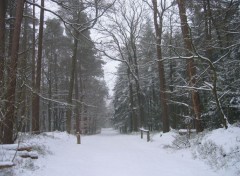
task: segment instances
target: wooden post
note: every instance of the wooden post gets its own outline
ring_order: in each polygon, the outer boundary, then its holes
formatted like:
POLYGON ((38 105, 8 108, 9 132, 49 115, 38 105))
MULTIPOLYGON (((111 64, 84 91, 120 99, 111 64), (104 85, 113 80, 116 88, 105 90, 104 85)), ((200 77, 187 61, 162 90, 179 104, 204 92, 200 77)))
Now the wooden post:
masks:
POLYGON ((80 135, 79 131, 78 133, 77 131, 77 144, 81 144, 80 135))
POLYGON ((146 130, 142 128, 140 129, 141 133, 141 139, 143 139, 143 132, 146 132, 147 134, 147 142, 151 141, 150 140, 150 131, 148 130, 146 130))
POLYGON ((147 131, 147 142, 151 141, 150 140, 150 133, 151 132, 147 131))

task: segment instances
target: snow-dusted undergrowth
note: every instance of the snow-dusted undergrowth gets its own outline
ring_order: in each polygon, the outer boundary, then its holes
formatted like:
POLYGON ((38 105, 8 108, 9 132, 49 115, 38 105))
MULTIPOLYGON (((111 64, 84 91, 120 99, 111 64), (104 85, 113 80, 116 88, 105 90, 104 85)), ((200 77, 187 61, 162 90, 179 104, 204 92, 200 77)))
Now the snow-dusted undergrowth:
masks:
POLYGON ((227 169, 231 168, 236 170, 240 176, 240 128, 238 127, 231 126, 227 129, 218 129, 208 133, 203 137, 199 144, 197 144, 192 148, 194 157, 202 159, 209 165, 213 168, 217 170, 220 169, 227 169))
POLYGON ((190 150, 194 159, 198 159, 202 160, 214 170, 217 171, 221 170, 225 170, 225 172, 234 172, 230 174, 236 175, 240 175, 240 129, 239 125, 234 125, 226 129, 222 128, 211 131, 205 131, 196 135, 195 134, 190 135, 190 139, 187 135, 180 135, 174 130, 170 132, 165 134, 160 135, 164 138, 161 139, 163 148, 169 148, 175 150, 190 150), (169 139, 171 140, 164 140, 169 139))

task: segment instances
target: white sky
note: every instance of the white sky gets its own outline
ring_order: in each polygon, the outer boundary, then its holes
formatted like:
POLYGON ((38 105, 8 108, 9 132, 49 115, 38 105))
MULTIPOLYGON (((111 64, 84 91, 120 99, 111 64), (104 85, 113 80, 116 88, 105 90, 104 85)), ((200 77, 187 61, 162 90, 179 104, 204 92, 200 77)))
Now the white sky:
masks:
POLYGON ((104 78, 106 82, 109 89, 109 95, 112 96, 114 92, 113 93, 113 89, 115 84, 116 78, 116 74, 117 68, 119 64, 119 62, 108 59, 104 59, 104 60, 106 63, 103 68, 104 70, 104 78))

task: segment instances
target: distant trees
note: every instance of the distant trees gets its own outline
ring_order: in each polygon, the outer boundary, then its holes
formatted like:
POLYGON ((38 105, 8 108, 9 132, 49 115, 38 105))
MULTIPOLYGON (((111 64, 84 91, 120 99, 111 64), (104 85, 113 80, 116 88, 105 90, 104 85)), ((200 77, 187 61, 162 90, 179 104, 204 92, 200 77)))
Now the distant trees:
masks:
MULTIPOLYGON (((152 11, 152 16, 148 17, 146 21, 142 23, 139 33, 143 40, 138 40, 136 47, 138 57, 139 77, 141 88, 141 94, 144 95, 144 115, 146 113, 144 126, 150 129, 156 129, 160 127, 163 131, 167 132, 170 126, 173 128, 196 128, 199 133, 205 128, 215 128, 221 125, 227 127, 227 116, 231 122, 236 121, 238 92, 235 86, 238 85, 239 77, 233 73, 238 73, 237 66, 229 63, 239 63, 238 54, 239 56, 239 32, 238 34, 239 1, 226 1, 226 2, 202 0, 203 1, 187 1, 181 0, 169 2, 160 0, 158 1, 153 0, 152 4, 145 0, 145 6, 151 7, 148 10, 152 11), (157 115, 161 117, 160 124, 158 121, 157 115), (153 24, 155 29, 155 37, 153 34, 153 24), (227 82, 230 78, 234 83, 227 82), (159 81, 156 76, 159 71, 159 81), (151 50, 156 46, 157 50, 151 50), (155 65, 160 64, 158 68, 155 65)), ((131 112, 131 94, 136 95, 135 90, 130 91, 131 84, 127 83, 128 77, 127 69, 129 65, 120 64, 118 72, 118 76, 115 88, 115 100, 114 98, 115 110, 114 121, 116 126, 121 126, 123 123, 127 131, 131 131, 131 114, 125 111, 131 112)), ((123 49, 127 46, 116 36, 112 41, 114 42, 118 41, 118 48, 123 49)), ((125 25, 118 23, 120 33, 127 30, 125 25)), ((129 6, 128 10, 130 14, 134 14, 134 6, 129 6)), ((119 54, 111 59, 119 60, 122 56, 119 54)), ((119 20, 121 12, 116 12, 119 20)), ((140 108, 135 106, 134 110, 140 108)), ((135 97, 133 102, 137 102, 135 97)))
MULTIPOLYGON (((140 34, 144 21, 144 17, 146 16, 144 7, 141 1, 136 1, 117 1, 114 6, 111 12, 106 17, 110 23, 103 23, 102 21, 100 30, 106 38, 105 45, 109 48, 102 50, 102 53, 109 58, 122 62, 121 69, 121 74, 126 75, 119 77, 126 79, 128 83, 125 82, 125 86, 127 86, 124 90, 124 94, 121 96, 127 96, 130 98, 123 100, 129 105, 128 112, 123 109, 120 111, 123 113, 121 118, 126 119, 118 124, 120 126, 129 126, 130 131, 138 131, 138 127, 145 126, 146 121, 145 117, 144 102, 144 95, 142 89, 141 80, 139 70, 141 66, 139 65, 140 57, 139 53, 138 46, 140 39, 140 34), (113 48, 115 52, 111 52, 113 48)), ((115 102, 114 102, 116 106, 115 109, 121 108, 121 101, 119 105, 115 102)))

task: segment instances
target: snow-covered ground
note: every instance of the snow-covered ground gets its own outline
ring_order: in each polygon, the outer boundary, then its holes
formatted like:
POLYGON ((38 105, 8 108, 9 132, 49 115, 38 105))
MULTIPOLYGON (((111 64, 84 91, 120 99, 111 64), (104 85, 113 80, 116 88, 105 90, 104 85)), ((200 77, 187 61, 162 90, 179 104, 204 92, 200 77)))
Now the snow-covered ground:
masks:
POLYGON ((62 132, 55 132, 47 133, 34 137, 28 136, 28 141, 39 154, 39 159, 35 160, 29 159, 23 159, 17 158, 15 161, 16 165, 11 169, 0 170, 0 176, 62 176, 75 176, 79 175, 86 176, 158 176, 160 175, 169 176, 235 176, 240 175, 240 159, 231 160, 232 157, 225 159, 234 151, 234 156, 238 158, 240 145, 240 127, 231 127, 227 130, 219 129, 206 134, 203 138, 195 138, 189 142, 192 148, 185 148, 179 147, 183 139, 179 140, 178 134, 174 132, 170 132, 166 134, 151 134, 151 142, 146 142, 146 136, 140 140, 140 134, 123 135, 112 129, 102 129, 101 134, 89 136, 85 136, 81 138, 82 145, 76 144, 76 137, 62 132), (219 158, 213 157, 221 157, 223 153, 223 162, 218 163, 219 158), (212 157, 208 157, 214 152, 216 153, 212 157), (210 146, 215 146, 214 150, 210 146), (194 143, 198 143, 196 146, 194 143))

